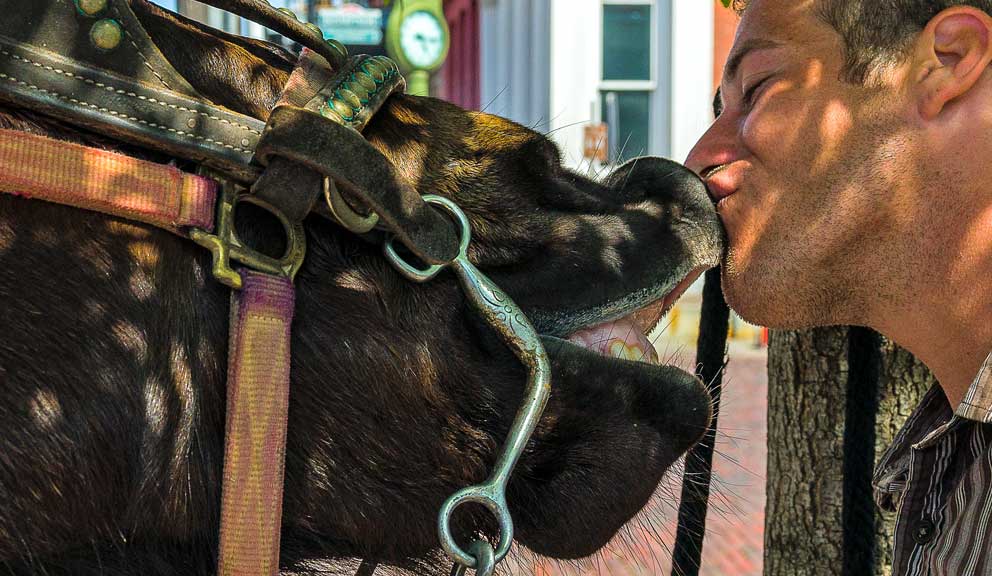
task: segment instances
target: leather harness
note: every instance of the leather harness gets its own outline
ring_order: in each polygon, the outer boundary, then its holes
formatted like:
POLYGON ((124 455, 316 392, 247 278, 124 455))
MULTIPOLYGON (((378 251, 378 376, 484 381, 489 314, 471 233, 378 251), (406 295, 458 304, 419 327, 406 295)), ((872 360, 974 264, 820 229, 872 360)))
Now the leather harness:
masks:
MULTIPOLYGON (((405 81, 388 57, 350 56, 339 42, 324 39, 321 30, 259 0, 204 0, 209 4, 261 23, 305 47, 267 123, 216 105, 197 93, 159 51, 126 0, 24 0, 0 18, 0 102, 36 111, 67 123, 200 165, 199 175, 185 174, 175 168, 45 137, 7 130, 0 131, 0 160, 8 164, 0 178, 2 192, 38 198, 149 223, 186 237, 212 251, 214 278, 232 288, 225 444, 218 573, 225 575, 271 575, 279 572, 279 544, 289 382, 290 333, 294 300, 293 278, 305 255, 302 219, 313 211, 360 235, 381 230, 388 260, 411 281, 428 282, 443 268, 452 267, 469 300, 528 368, 528 389, 492 475, 483 483, 460 490, 443 504, 438 525, 441 546, 455 562, 452 572, 461 574, 468 568, 487 576, 510 549, 514 530, 504 494, 508 478, 541 415, 550 391, 550 364, 536 332, 513 301, 468 261, 467 252, 471 236, 467 218, 450 199, 420 195, 360 133, 389 95, 405 88, 405 81), (240 243, 234 228, 235 206, 242 201, 259 205, 281 220, 287 236, 287 251, 281 258, 268 257, 240 243), (501 536, 495 546, 479 538, 465 551, 455 541, 449 525, 454 509, 467 502, 485 505, 497 518, 501 536), (429 266, 425 270, 409 265, 394 248, 396 241, 429 266)), ((371 575, 376 563, 363 561, 358 574, 371 575)))

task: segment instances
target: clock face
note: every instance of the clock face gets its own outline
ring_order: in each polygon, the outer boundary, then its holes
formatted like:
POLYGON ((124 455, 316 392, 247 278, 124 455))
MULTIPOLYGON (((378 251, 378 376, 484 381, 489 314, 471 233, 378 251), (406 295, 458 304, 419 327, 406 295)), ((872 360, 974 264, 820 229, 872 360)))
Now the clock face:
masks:
POLYGON ((440 23, 432 13, 423 10, 413 12, 402 21, 400 28, 400 46, 405 57, 414 68, 421 69, 429 68, 440 60, 444 47, 444 32, 440 23))

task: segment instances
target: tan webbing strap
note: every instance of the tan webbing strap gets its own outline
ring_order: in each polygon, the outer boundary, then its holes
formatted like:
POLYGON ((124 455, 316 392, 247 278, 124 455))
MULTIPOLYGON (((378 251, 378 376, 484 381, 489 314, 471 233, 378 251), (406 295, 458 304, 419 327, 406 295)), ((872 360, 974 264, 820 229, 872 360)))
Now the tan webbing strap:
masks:
POLYGON ((294 306, 293 285, 291 279, 250 271, 241 271, 243 288, 232 293, 227 392, 227 403, 220 542, 217 573, 221 576, 271 576, 279 573, 279 554, 290 366, 290 331, 294 306))
POLYGON ((213 226, 217 187, 213 180, 182 172, 175 167, 141 160, 103 150, 15 130, 0 129, 0 192, 44 200, 105 213, 150 224, 175 231, 185 227, 194 227, 211 230, 213 226))

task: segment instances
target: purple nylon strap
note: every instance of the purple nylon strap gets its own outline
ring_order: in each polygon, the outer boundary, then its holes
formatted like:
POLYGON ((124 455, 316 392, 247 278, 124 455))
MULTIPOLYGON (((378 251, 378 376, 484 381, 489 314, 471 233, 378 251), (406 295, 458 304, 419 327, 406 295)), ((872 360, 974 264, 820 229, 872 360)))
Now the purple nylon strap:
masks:
POLYGON ((218 574, 222 576, 268 576, 278 574, 290 365, 290 330, 294 308, 293 284, 289 278, 242 270, 243 288, 232 292, 228 370, 225 447, 218 574))

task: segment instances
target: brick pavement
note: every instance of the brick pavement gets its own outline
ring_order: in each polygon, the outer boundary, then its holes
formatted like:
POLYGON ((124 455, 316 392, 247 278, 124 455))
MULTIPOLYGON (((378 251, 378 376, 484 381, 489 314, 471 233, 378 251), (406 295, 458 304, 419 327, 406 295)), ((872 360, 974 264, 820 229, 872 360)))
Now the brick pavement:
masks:
MULTIPOLYGON (((701 572, 702 576, 760 576, 762 569, 762 548, 764 525, 766 446, 766 402, 767 394, 766 349, 756 350, 746 343, 732 342, 728 370, 724 382, 723 407, 718 427, 717 448, 714 460, 714 481, 709 511, 701 572)), ((642 525, 619 537, 604 552, 578 563, 557 563, 520 555, 515 558, 513 574, 545 576, 613 575, 668 575, 671 570, 670 549, 674 540, 677 500, 680 489, 679 479, 673 475, 662 486, 642 518, 642 525)), ((691 365, 692 359, 682 352, 678 364, 691 365)), ((675 351, 660 346, 662 358, 671 357, 675 351)))

